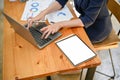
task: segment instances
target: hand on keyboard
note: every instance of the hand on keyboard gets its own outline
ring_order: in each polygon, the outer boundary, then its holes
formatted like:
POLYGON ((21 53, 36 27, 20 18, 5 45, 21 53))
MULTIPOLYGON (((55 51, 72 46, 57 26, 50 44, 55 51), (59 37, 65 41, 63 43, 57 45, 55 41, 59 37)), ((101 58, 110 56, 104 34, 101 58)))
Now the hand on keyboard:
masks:
POLYGON ((53 25, 49 25, 46 27, 42 27, 44 28, 40 29, 43 34, 42 33, 42 38, 47 39, 50 34, 54 34, 54 33, 58 32, 61 27, 59 24, 51 24, 53 25))

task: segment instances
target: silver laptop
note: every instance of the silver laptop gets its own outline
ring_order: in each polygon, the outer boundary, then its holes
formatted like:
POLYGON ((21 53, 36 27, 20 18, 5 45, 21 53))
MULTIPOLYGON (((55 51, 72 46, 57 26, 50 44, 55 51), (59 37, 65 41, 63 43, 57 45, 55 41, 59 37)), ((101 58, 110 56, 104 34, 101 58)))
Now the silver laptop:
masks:
POLYGON ((52 42, 53 41, 60 36, 61 36, 61 33, 59 32, 56 33, 52 35, 52 34, 46 39, 41 39, 42 32, 39 31, 40 29, 46 26, 48 26, 43 22, 44 23, 40 23, 40 25, 36 26, 33 27, 33 26, 28 29, 27 30, 27 25, 22 25, 9 16, 5 13, 3 11, 3 14, 11 25, 15 31, 17 33, 22 37, 28 41, 32 44, 36 46, 40 49, 44 48, 46 46, 52 42))

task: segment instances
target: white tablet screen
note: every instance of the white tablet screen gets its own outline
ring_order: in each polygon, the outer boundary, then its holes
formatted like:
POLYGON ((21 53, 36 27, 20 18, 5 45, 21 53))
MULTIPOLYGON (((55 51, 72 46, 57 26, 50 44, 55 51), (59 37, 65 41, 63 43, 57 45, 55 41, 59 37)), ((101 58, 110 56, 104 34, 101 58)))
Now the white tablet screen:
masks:
POLYGON ((95 56, 97 55, 82 41, 78 36, 74 35, 73 35, 71 36, 70 36, 66 38, 60 40, 56 42, 57 45, 69 59, 74 65, 76 65, 90 59, 94 57, 95 56))

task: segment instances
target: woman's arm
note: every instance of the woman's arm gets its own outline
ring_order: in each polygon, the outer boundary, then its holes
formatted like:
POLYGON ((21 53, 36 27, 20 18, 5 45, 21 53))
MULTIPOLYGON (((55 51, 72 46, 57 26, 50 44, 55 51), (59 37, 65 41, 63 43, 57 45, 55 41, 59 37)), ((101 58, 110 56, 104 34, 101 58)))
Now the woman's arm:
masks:
POLYGON ((56 23, 57 24, 58 24, 62 27, 60 28, 65 27, 83 27, 84 25, 80 19, 79 18, 77 19, 66 21, 64 21, 56 23))
POLYGON ((48 14, 55 11, 60 9, 64 7, 68 0, 57 0, 51 4, 48 8, 44 10, 46 15, 47 14, 48 14))
POLYGON ((64 6, 67 1, 67 0, 64 1, 65 0, 58 1, 60 0, 57 1, 57 0, 56 1, 52 3, 49 7, 44 10, 35 17, 33 18, 29 18, 28 21, 28 28, 31 27, 34 22, 37 21, 44 19, 45 15, 49 14, 50 13, 60 9, 64 6), (62 4, 61 1, 63 1, 62 4), (63 5, 63 3, 64 3, 64 4, 63 5))
POLYGON ((48 25, 48 26, 41 29, 41 30, 43 33, 42 37, 40 38, 45 38, 45 39, 51 34, 53 34, 57 32, 58 31, 60 31, 58 30, 64 27, 83 27, 84 26, 81 20, 79 19, 75 19, 73 20, 67 21, 63 21, 55 23, 56 24, 48 25))
POLYGON ((44 15, 46 15, 50 13, 58 10, 62 8, 62 5, 58 4, 60 3, 56 1, 52 3, 47 9, 43 10, 44 15))

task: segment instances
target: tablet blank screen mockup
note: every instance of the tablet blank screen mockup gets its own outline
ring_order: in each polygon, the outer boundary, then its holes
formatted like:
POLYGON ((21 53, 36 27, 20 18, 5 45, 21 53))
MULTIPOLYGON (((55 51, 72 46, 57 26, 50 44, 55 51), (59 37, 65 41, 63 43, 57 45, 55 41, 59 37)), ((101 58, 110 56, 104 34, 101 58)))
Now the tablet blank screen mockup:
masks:
POLYGON ((73 34, 73 35, 67 37, 56 42, 57 45, 61 50, 73 64, 73 65, 77 65, 92 58, 96 56, 96 53, 95 53, 81 40, 78 36, 73 34))

